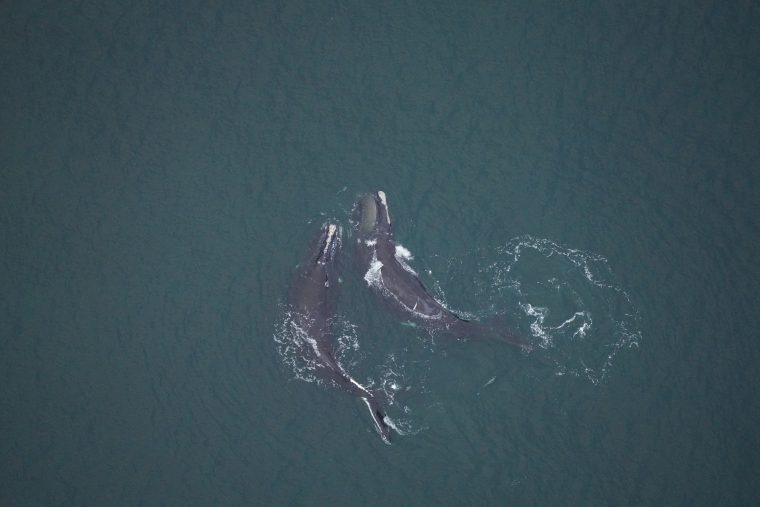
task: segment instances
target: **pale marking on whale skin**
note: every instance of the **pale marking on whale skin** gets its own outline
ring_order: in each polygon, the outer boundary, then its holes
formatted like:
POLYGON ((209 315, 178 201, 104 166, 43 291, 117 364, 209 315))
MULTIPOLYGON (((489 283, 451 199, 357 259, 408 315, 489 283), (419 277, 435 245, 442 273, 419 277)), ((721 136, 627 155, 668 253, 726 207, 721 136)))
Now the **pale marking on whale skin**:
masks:
POLYGON ((356 381, 351 377, 347 375, 346 375, 350 382, 352 383, 365 393, 370 394, 368 390, 363 386, 356 381))
POLYGON ((337 229, 336 225, 330 224, 328 228, 328 235, 324 249, 322 253, 322 260, 320 260, 320 263, 323 264, 325 263, 324 259, 336 233, 337 229))
POLYGON ((386 215, 386 218, 389 225, 391 224, 391 221, 389 215, 387 202, 386 195, 383 191, 378 191, 377 193, 384 207, 386 215))

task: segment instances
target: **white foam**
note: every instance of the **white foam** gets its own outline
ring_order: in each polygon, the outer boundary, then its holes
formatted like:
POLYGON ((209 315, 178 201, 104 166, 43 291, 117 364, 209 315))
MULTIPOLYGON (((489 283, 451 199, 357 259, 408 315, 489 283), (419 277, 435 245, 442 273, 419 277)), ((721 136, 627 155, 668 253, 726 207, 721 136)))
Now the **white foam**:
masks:
POLYGON ((556 329, 561 329, 566 325, 571 323, 574 322, 577 317, 581 317, 585 316, 585 312, 575 312, 573 316, 568 319, 566 319, 563 323, 556 327, 553 328, 556 329))
POLYGON ((340 356, 360 350, 360 345, 356 331, 356 326, 342 319, 338 320, 340 332, 335 332, 337 342, 336 355, 340 356))
POLYGON ((573 337, 579 336, 581 337, 585 337, 588 331, 591 327, 591 324, 587 322, 584 322, 582 326, 573 334, 573 337))
POLYGON ((567 325, 576 321, 576 319, 581 318, 582 322, 573 334, 573 338, 581 337, 581 338, 585 337, 587 333, 591 328, 593 321, 590 315, 587 311, 577 311, 570 318, 566 319, 563 323, 558 326, 550 328, 553 330, 560 330, 567 325))
POLYGON ((402 258, 406 260, 410 260, 414 259, 412 254, 407 248, 400 244, 396 244, 395 249, 395 254, 396 258, 402 258))
MULTIPOLYGON (((297 322, 291 311, 285 311, 282 320, 278 325, 274 335, 274 339, 278 346, 278 351, 283 363, 292 370, 294 378, 311 383, 320 384, 324 383, 314 374, 321 362, 315 355, 304 351, 304 349, 318 352, 305 337, 305 331, 297 322)), ((306 318, 302 316, 298 320, 306 318)))
POLYGON ((317 357, 321 357, 321 353, 319 350, 317 341, 307 335, 304 335, 303 338, 311 347, 317 357))
POLYGON ((558 369, 557 374, 585 377, 595 384, 601 382, 609 372, 615 356, 621 348, 637 347, 642 336, 640 329, 640 315, 628 293, 618 284, 607 259, 603 256, 578 249, 569 248, 549 240, 526 235, 514 238, 496 251, 507 257, 488 266, 484 271, 491 275, 492 286, 500 297, 502 290, 508 289, 523 298, 528 295, 535 306, 520 302, 521 310, 531 319, 530 332, 542 340, 542 345, 554 359, 558 369), (564 316, 562 320, 550 325, 549 309, 564 316), (544 280, 537 280, 535 275, 540 271, 549 274, 544 280), (530 254, 529 261, 523 265, 523 254, 530 254), (574 306, 567 315, 567 304, 574 306), (541 309, 537 303, 547 307, 541 309))
POLYGON ((400 244, 396 244, 395 248, 395 252, 394 256, 396 260, 406 271, 415 276, 419 276, 416 272, 406 261, 411 260, 414 258, 410 251, 400 244))
POLYGON ((404 430, 403 430, 398 426, 396 424, 391 418, 386 415, 383 419, 386 425, 387 425, 392 429, 398 434, 403 436, 407 434, 408 433, 404 430))
POLYGON ((364 279, 370 287, 382 288, 383 286, 382 274, 381 270, 383 265, 377 258, 376 251, 373 255, 373 258, 369 268, 365 274, 364 279))
POLYGON ((544 327, 543 324, 549 311, 548 308, 542 307, 535 307, 528 303, 520 305, 524 312, 529 316, 535 317, 535 319, 530 325, 531 333, 536 337, 541 339, 541 346, 546 349, 551 343, 551 338, 544 327))
POLYGON ((304 329, 295 322, 295 320, 291 320, 290 325, 294 332, 296 338, 302 342, 307 344, 310 346, 317 357, 321 357, 321 352, 319 351, 318 344, 316 340, 309 336, 305 329, 304 329))

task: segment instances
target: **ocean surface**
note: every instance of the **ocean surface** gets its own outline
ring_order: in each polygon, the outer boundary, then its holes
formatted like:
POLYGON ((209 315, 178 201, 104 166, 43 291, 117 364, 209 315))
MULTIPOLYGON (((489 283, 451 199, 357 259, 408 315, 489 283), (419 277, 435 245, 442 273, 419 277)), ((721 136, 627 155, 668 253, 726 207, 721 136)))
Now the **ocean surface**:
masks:
POLYGON ((395 2, 8 1, 0 3, 0 506, 93 505, 757 505, 760 497, 760 141, 760 7, 757 2, 395 2), (381 305, 353 261, 352 206, 364 192, 385 190, 402 254, 434 295, 461 315, 508 328, 534 345, 530 352, 496 342, 468 342, 426 332, 381 305), (342 281, 334 328, 338 360, 359 382, 385 395, 394 430, 391 446, 380 440, 362 402, 314 379, 287 330, 287 296, 295 266, 305 257, 310 239, 327 220, 343 226, 342 281))

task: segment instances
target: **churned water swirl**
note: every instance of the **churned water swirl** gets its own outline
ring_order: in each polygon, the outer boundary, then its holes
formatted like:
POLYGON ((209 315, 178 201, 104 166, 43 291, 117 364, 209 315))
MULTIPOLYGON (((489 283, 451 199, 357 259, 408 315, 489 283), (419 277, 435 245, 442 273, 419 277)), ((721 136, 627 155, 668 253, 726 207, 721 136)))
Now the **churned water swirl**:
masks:
POLYGON ((609 374, 615 357, 620 350, 639 346, 641 340, 640 315, 626 290, 617 282, 607 259, 600 255, 563 246, 550 240, 531 236, 519 236, 496 248, 496 260, 480 269, 484 282, 480 289, 493 308, 496 301, 511 301, 511 308, 518 316, 521 329, 527 328, 533 341, 556 366, 555 374, 582 376, 597 384, 609 374))
POLYGON ((641 316, 630 295, 617 279, 606 258, 597 254, 563 246, 551 240, 527 235, 514 238, 499 246, 478 248, 454 257, 433 256, 424 270, 428 283, 438 299, 448 301, 462 315, 462 307, 466 305, 467 318, 502 324, 533 344, 533 352, 553 365, 553 374, 583 377, 595 384, 603 381, 612 370, 614 360, 621 350, 636 348, 641 344, 641 316))

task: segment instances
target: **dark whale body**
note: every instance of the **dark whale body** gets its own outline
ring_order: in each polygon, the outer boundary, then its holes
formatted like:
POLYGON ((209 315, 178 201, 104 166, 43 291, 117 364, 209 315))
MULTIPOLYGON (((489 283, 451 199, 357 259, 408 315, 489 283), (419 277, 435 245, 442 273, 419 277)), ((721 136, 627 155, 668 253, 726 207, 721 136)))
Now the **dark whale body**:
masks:
POLYGON ((430 330, 439 331, 461 338, 472 339, 491 339, 505 342, 529 349, 529 344, 510 333, 462 318, 439 302, 431 295, 417 275, 400 259, 394 239, 386 195, 381 191, 364 195, 357 204, 354 211, 354 223, 357 233, 356 254, 359 267, 365 275, 365 279, 370 286, 394 308, 400 311, 405 317, 430 330))
POLYGON ((369 409, 376 428, 385 443, 390 443, 390 428, 386 421, 385 413, 375 395, 357 382, 344 371, 335 359, 332 329, 335 306, 339 282, 336 260, 340 250, 341 242, 339 228, 332 224, 323 227, 313 242, 309 257, 297 268, 291 288, 290 297, 291 325, 297 338, 300 353, 308 357, 316 366, 316 373, 320 378, 327 379, 342 390, 363 400, 369 409))

